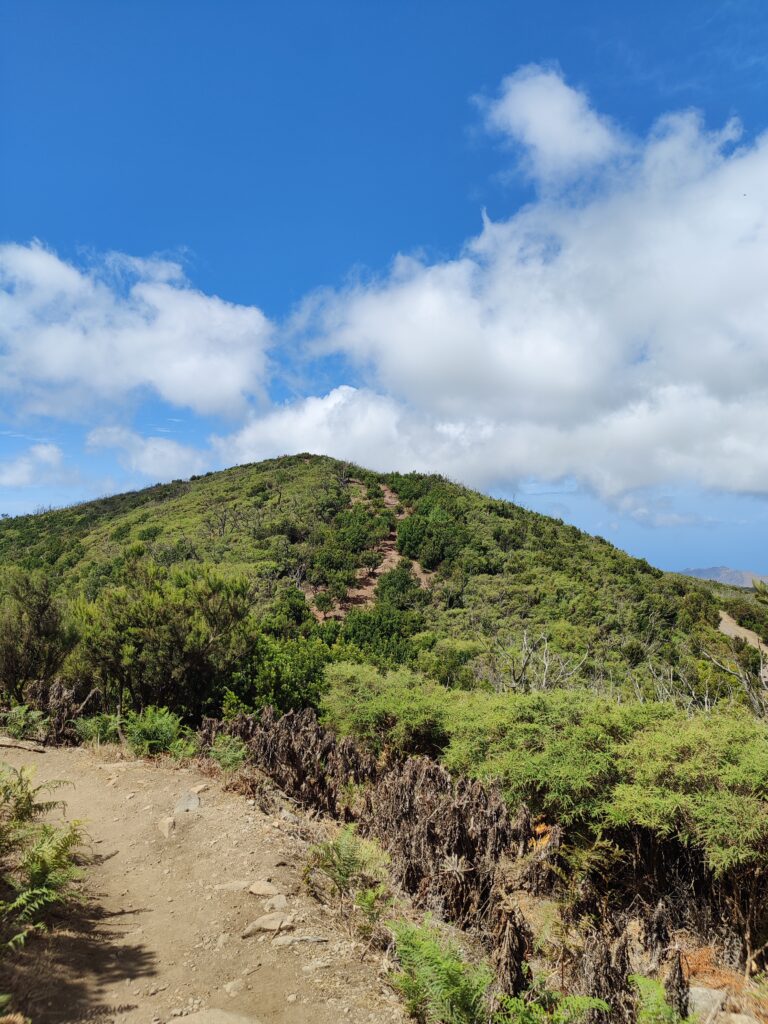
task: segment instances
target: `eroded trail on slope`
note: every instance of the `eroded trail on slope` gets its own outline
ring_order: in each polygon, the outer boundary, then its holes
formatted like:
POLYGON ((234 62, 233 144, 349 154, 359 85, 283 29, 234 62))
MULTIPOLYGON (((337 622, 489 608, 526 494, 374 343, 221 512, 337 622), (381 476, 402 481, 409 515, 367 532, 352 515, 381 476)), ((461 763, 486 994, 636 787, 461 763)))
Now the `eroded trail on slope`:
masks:
POLYGON ((339 1018, 381 1024, 405 1019, 398 1001, 382 981, 375 962, 360 962, 360 949, 340 922, 302 890, 301 878, 307 846, 325 827, 288 811, 269 816, 197 770, 115 758, 81 749, 49 750, 43 754, 3 748, 0 758, 16 767, 35 765, 37 782, 59 779, 73 784, 61 793, 67 803, 66 818, 83 820, 89 833, 92 862, 87 869, 85 890, 89 898, 74 916, 68 916, 49 935, 31 940, 18 959, 4 970, 0 991, 13 991, 19 1007, 37 1023, 86 1022, 90 1024, 159 1024, 183 1016, 205 1024, 228 1020, 213 1010, 266 1024, 338 1024, 339 1018), (261 931, 241 938, 248 925, 269 912, 284 922, 279 932, 261 931))
MULTIPOLYGON (((381 576, 398 566, 402 558, 397 548, 397 531, 395 527, 375 548, 381 557, 379 564, 373 569, 359 569, 356 585, 350 588, 344 601, 332 611, 327 614, 325 618, 343 619, 353 607, 369 607, 374 605, 376 586, 381 576)), ((399 497, 385 484, 380 484, 385 507, 392 510, 400 508, 395 517, 399 521, 403 520, 409 513, 401 507, 399 497)), ((427 587, 433 575, 422 567, 418 562, 413 561, 411 565, 412 571, 423 587, 427 587)))

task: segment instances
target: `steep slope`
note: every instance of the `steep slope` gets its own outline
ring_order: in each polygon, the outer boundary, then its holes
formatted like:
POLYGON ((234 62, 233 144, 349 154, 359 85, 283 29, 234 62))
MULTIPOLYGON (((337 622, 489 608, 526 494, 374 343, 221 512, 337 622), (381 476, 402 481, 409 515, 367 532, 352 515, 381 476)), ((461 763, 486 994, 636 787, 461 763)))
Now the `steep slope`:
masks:
POLYGON ((719 610, 708 585, 668 574, 562 522, 474 492, 435 476, 378 474, 324 457, 298 454, 61 509, 0 521, 0 564, 48 572, 64 594, 91 599, 130 577, 137 562, 152 562, 164 570, 211 565, 228 577, 254 580, 263 615, 281 601, 307 601, 322 627, 335 618, 337 634, 324 633, 325 640, 345 643, 354 657, 381 665, 412 664, 451 686, 484 679, 492 685, 551 686, 581 678, 609 689, 632 678, 632 686, 653 689, 656 677, 676 665, 695 678, 701 642, 716 642, 719 610))

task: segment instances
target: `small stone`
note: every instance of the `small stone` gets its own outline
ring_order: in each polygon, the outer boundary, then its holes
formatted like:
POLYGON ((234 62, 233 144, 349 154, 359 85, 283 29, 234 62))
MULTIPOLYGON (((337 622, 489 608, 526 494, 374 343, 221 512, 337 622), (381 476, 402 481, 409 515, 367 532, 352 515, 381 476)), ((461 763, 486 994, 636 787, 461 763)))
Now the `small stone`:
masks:
POLYGON ((257 880, 249 887, 248 892, 257 896, 264 897, 275 896, 279 894, 278 888, 269 880, 257 880))
POLYGON ((289 946, 300 943, 326 943, 330 940, 324 937, 307 935, 303 936, 289 935, 280 935, 273 940, 272 945, 278 947, 289 946))
POLYGON ((214 891, 223 892, 241 892, 249 889, 250 882, 247 880, 236 880, 230 882, 222 883, 214 886, 214 891))
POLYGON ((245 986, 245 982, 241 979, 236 979, 223 986, 225 993, 232 999, 242 992, 245 986))
POLYGON ((286 999, 288 1003, 296 1003, 298 996, 294 993, 287 995, 286 999))
POLYGON ((283 820, 292 824, 300 824, 300 819, 296 815, 285 809, 280 810, 280 818, 283 820))
POLYGON ((690 986, 689 1005, 691 1016, 695 1015, 702 1024, 710 1024, 718 1016, 724 1005, 727 995, 725 990, 712 989, 702 986, 690 986))
POLYGON ((161 834, 165 839, 169 839, 176 826, 176 822, 174 816, 167 816, 160 819, 157 823, 157 827, 161 834))
POLYGON ((198 811, 201 805, 201 801, 199 795, 190 791, 182 796, 175 805, 174 810, 174 814, 181 814, 192 813, 198 811))
POLYGON ((197 795, 209 789, 208 783, 201 783, 194 786, 190 788, 190 793, 197 795))
POLYGON ((285 910, 288 906, 288 901, 284 894, 277 894, 266 901, 263 908, 268 912, 285 910))
POLYGON ((263 932, 281 932, 293 929, 294 918, 279 912, 274 912, 262 916, 250 923, 241 934, 244 939, 263 932))

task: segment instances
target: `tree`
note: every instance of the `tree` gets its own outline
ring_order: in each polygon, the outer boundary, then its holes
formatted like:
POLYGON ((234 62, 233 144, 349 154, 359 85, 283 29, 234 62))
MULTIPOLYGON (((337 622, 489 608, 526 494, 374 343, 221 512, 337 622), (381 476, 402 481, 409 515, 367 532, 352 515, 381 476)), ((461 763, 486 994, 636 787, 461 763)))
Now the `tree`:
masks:
POLYGON ((121 714, 124 691, 129 695, 133 708, 140 710, 151 704, 166 705, 196 719, 208 705, 215 710, 229 676, 248 647, 246 623, 255 600, 255 589, 247 579, 224 579, 208 568, 192 568, 170 572, 152 563, 135 562, 119 585, 102 591, 96 600, 83 608, 82 655, 85 667, 99 681, 106 701, 121 714))
POLYGON ((15 571, 7 579, 4 598, 0 607, 0 683, 7 697, 16 703, 23 700, 25 686, 34 681, 49 684, 78 640, 76 632, 66 620, 63 607, 55 596, 51 580, 41 573, 15 571))

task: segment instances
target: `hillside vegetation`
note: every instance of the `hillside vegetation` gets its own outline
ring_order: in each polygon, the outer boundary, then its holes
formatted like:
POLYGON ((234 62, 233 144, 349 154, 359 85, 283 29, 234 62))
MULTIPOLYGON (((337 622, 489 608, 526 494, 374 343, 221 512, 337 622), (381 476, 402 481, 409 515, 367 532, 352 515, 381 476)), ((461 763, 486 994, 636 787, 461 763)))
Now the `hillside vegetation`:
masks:
MULTIPOLYGON (((0 567, 33 572, 69 603, 84 635, 109 630, 109 624, 141 628, 150 600, 186 619, 228 613, 233 619, 257 621, 264 637, 296 641, 319 657, 319 643, 333 660, 368 661, 381 667, 410 666, 446 685, 523 691, 583 683, 603 692, 707 702, 744 693, 739 677, 717 668, 712 659, 736 659, 746 672, 757 670, 754 651, 727 651, 717 632, 719 601, 707 585, 664 573, 575 528, 507 502, 495 500, 432 476, 378 475, 325 458, 296 455, 61 509, 0 521, 0 567), (396 528, 401 565, 379 577, 371 608, 344 602, 348 594, 380 561, 382 541, 396 528), (385 502, 384 484, 403 503, 400 513, 385 502), (221 608, 210 607, 217 587, 221 608), (409 572, 408 559, 424 572, 409 572)), ((727 597, 739 620, 767 634, 768 615, 748 598, 727 597)), ((218 635, 224 623, 211 625, 218 635)))
POLYGON ((151 754, 161 749, 187 757, 198 748, 194 732, 205 715, 233 722, 268 707, 278 712, 316 708, 327 725, 385 762, 428 754, 455 775, 499 784, 512 810, 524 803, 541 830, 557 829, 563 852, 557 870, 575 879, 563 900, 565 918, 595 913, 586 894, 600 893, 612 908, 668 900, 678 922, 728 947, 748 970, 763 966, 768 945, 768 899, 762 879, 768 867, 768 746, 765 681, 758 650, 718 632, 720 609, 768 639, 768 604, 758 595, 664 573, 569 525, 428 475, 379 474, 322 457, 300 454, 62 509, 0 521, 0 679, 11 720, 58 739, 136 737, 151 754))

